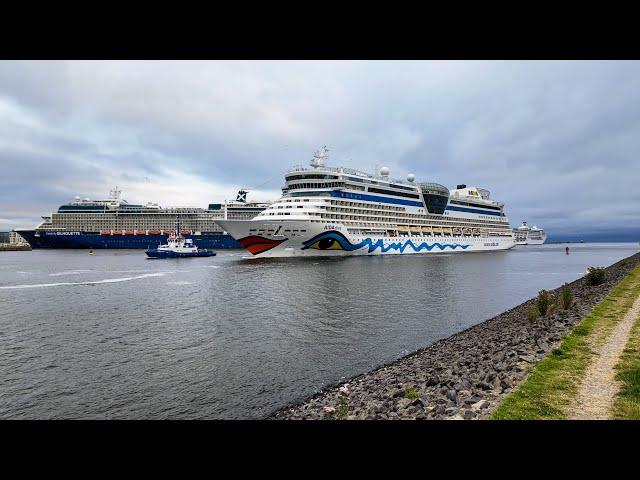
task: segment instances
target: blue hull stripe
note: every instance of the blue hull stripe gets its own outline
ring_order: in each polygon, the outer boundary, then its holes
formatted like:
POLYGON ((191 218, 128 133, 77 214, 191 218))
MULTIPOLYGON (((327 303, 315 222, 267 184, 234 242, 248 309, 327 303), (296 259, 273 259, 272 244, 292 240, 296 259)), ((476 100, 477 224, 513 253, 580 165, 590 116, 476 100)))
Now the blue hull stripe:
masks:
MULTIPOLYGON (((424 207, 423 202, 385 197, 374 195, 337 191, 332 191, 330 196, 340 198, 351 199, 394 204, 404 205, 416 207, 424 207)), ((490 215, 497 216, 502 216, 502 213, 497 211, 461 207, 448 205, 445 210, 465 212, 469 213, 490 215)))
POLYGON ((501 213, 501 212, 492 211, 488 210, 484 210, 469 208, 448 205, 445 210, 450 210, 470 213, 479 214, 499 216, 503 215, 501 213))
MULTIPOLYGON (((98 249, 142 249, 155 248, 160 244, 166 244, 168 235, 104 235, 85 233, 78 235, 47 235, 43 233, 37 238, 34 231, 19 232, 34 249, 39 248, 98 249)), ((197 247, 207 249, 242 249, 242 245, 229 235, 213 233, 198 236, 194 235, 183 235, 187 238, 192 238, 197 247)))
POLYGON ((418 207, 424 207, 423 202, 400 199, 384 197, 373 195, 354 193, 338 191, 332 191, 330 196, 334 197, 350 199, 378 202, 411 206, 418 207))

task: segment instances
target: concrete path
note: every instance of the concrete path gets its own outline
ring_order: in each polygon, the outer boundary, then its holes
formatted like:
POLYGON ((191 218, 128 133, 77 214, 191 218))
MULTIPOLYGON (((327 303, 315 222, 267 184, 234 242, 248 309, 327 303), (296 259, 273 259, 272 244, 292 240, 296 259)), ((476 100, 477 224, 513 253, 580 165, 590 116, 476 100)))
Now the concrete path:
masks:
POLYGON ((627 343, 631 328, 640 315, 640 297, 638 297, 628 312, 616 326, 603 345, 596 350, 596 357, 588 368, 584 379, 580 387, 575 405, 569 410, 567 417, 571 419, 587 420, 608 419, 614 398, 620 387, 620 383, 615 378, 616 373, 614 369, 627 343))

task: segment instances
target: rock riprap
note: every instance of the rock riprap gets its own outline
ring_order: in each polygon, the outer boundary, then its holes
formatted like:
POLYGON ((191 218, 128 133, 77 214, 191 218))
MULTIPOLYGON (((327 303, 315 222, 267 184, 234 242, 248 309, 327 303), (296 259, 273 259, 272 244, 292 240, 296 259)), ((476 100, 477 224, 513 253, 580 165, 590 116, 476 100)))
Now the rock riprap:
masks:
MULTIPOLYGON (((359 419, 476 419, 488 417, 499 403, 500 399, 522 381, 533 366, 559 345, 561 338, 575 327, 593 307, 626 275, 640 263, 640 252, 606 268, 607 278, 606 283, 596 286, 584 286, 581 278, 569 284, 574 298, 573 306, 565 314, 557 313, 531 321, 526 318, 526 309, 535 299, 530 300, 510 310, 370 372, 328 388, 302 403, 284 408, 271 415, 270 419, 317 419, 336 418, 359 419), (340 392, 339 388, 346 385, 348 393, 340 392)), ((555 296, 559 289, 550 292, 555 296)))

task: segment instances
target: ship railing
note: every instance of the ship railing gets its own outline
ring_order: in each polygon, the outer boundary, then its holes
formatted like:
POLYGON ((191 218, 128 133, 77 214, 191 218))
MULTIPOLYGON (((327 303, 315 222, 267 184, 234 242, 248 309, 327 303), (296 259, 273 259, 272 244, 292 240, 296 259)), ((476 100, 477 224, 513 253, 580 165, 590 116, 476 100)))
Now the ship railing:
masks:
POLYGON ((325 171, 342 174, 362 176, 374 180, 383 180, 391 183, 408 184, 404 180, 400 179, 385 178, 385 177, 375 175, 359 170, 346 167, 335 167, 323 166, 314 168, 310 168, 302 165, 295 165, 289 172, 307 172, 325 171))

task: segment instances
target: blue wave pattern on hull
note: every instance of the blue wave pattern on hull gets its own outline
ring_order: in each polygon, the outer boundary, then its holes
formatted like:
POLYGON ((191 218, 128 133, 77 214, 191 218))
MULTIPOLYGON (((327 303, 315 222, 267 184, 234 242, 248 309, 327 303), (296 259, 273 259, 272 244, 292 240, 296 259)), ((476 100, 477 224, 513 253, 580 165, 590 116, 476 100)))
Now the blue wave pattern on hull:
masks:
POLYGON ((431 243, 423 242, 417 245, 411 240, 403 242, 395 242, 385 245, 382 239, 379 239, 374 242, 371 238, 366 238, 357 244, 353 244, 348 241, 345 236, 340 233, 335 231, 320 234, 303 243, 302 249, 306 249, 310 248, 322 250, 338 250, 353 251, 367 247, 368 253, 372 253, 379 248, 383 254, 393 249, 402 253, 410 246, 415 253, 424 250, 430 251, 437 247, 441 252, 448 248, 455 250, 458 248, 465 250, 470 246, 469 244, 449 243, 442 244, 438 242, 431 243))
MULTIPOLYGON (((77 235, 58 235, 41 233, 37 238, 34 231, 19 232, 33 248, 88 249, 142 249, 155 248, 159 245, 167 243, 168 235, 103 235, 87 233, 81 233, 77 235)), ((239 249, 243 248, 238 242, 229 235, 217 234, 204 234, 199 236, 184 235, 188 238, 192 238, 196 247, 207 249, 239 249)))

